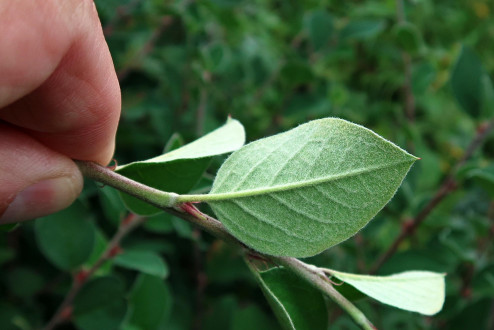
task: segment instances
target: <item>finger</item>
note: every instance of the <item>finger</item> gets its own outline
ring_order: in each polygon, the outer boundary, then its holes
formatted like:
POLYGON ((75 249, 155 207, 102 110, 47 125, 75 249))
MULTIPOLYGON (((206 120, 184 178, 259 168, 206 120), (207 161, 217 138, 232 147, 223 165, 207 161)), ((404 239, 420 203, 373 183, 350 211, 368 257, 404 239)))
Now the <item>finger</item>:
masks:
POLYGON ((18 1, 0 1, 0 17, 8 17, 0 21, 0 86, 0 105, 5 106, 0 111, 0 119, 24 128, 34 137, 50 148, 72 158, 96 161, 103 164, 108 163, 113 153, 115 136, 120 110, 120 91, 112 61, 93 2, 89 0, 55 0, 35 1, 22 0, 18 1))
POLYGON ((73 161, 66 156, 53 151, 26 134, 5 124, 0 124, 0 183, 0 223, 8 223, 27 220, 53 213, 70 205, 80 193, 83 183, 82 176, 73 161))

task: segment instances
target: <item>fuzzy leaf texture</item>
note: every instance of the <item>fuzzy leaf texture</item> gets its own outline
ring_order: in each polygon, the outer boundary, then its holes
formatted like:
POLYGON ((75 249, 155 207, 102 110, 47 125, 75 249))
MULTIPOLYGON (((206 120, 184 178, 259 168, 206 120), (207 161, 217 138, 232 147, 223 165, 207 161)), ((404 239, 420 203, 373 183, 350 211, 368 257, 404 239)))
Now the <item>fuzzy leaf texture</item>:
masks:
POLYGON ((309 122, 287 132, 253 142, 233 153, 218 171, 210 194, 198 199, 208 202, 219 219, 232 234, 247 245, 265 254, 296 257, 308 257, 316 254, 351 237, 370 221, 393 196, 416 158, 373 132, 361 126, 336 118, 327 118, 309 122))
POLYGON ((380 276, 360 275, 335 271, 331 270, 332 275, 350 285, 369 296, 385 304, 406 310, 416 312, 427 315, 431 315, 435 314, 441 310, 445 299, 445 275, 443 274, 426 271, 409 271, 397 274, 386 276, 380 276))

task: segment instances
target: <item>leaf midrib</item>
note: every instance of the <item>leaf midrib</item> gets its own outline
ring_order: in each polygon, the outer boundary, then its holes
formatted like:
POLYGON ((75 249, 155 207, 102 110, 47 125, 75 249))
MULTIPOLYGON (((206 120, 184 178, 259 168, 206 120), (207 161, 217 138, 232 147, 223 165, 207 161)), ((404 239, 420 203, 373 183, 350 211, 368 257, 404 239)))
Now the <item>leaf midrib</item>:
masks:
POLYGON ((180 195, 177 199, 178 202, 210 202, 226 200, 247 197, 262 195, 279 192, 287 191, 295 189, 318 185, 318 184, 330 182, 363 174, 392 167, 406 163, 413 163, 415 159, 405 160, 364 168, 324 177, 280 185, 237 191, 225 193, 218 193, 195 195, 180 195))

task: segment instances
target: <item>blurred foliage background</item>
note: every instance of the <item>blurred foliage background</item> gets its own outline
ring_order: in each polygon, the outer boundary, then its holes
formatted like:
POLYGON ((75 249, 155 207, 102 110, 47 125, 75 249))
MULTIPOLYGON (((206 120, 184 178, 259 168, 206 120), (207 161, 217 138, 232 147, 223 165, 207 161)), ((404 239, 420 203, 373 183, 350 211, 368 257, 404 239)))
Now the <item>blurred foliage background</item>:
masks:
MULTIPOLYGON (((176 131, 186 143, 223 124, 229 114, 244 123, 249 141, 286 130, 311 119, 334 116, 364 125, 423 159, 414 166, 392 202, 357 236, 307 261, 346 272, 390 274, 414 268, 447 273, 447 299, 443 311, 432 318, 402 311, 366 299, 356 303, 379 329, 491 329, 494 325, 494 167, 494 137, 485 121, 494 114, 494 94, 489 76, 494 73, 494 4, 488 0, 338 1, 213 0, 195 1, 134 0, 95 0, 121 84, 123 105, 115 158, 121 164, 158 155, 176 131), (446 186, 445 197, 413 231, 409 229, 428 201, 446 186), (397 251, 377 269, 376 263, 402 232, 406 234, 397 251), (472 140, 485 132, 486 141, 475 149, 469 147, 472 140), (471 157, 456 168, 467 150, 474 151, 471 157), (450 172, 454 174, 450 185, 443 184, 450 172)), ((240 251, 196 230, 181 220, 161 214, 150 218, 111 251, 111 259, 98 268, 89 280, 86 275, 117 231, 120 222, 129 217, 115 190, 88 182, 80 200, 64 212, 13 227, 4 225, 0 236, 0 329, 38 329, 47 324, 72 286, 88 281, 71 304, 58 314, 59 329, 277 329, 277 322, 241 257, 240 251)), ((331 329, 356 329, 355 324, 330 301, 331 329)), ((223 159, 215 159, 195 190, 206 191, 223 159)))

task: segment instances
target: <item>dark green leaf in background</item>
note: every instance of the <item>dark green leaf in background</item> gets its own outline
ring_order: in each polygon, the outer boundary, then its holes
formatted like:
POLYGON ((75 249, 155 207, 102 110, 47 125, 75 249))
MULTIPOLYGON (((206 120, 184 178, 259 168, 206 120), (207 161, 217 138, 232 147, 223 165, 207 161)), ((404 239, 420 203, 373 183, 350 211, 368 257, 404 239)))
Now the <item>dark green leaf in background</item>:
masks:
POLYGON ((422 38, 419 30, 414 24, 407 22, 403 22, 396 25, 393 29, 394 36, 397 44, 402 50, 410 54, 415 54, 419 52, 423 46, 422 38))
MULTIPOLYGON (((101 257, 104 252, 108 246, 108 240, 102 232, 98 229, 95 234, 95 241, 93 250, 89 258, 87 259, 82 267, 88 269, 92 267, 101 257)), ((112 268, 112 263, 106 262, 96 271, 96 275, 108 275, 112 268)))
POLYGON ((127 318, 127 323, 132 326, 141 329, 151 330, 158 329, 168 318, 171 310, 172 302, 171 294, 165 282, 158 277, 144 274, 141 274, 136 280, 129 297, 130 309, 127 318))
POLYGON ((41 251, 48 260, 58 267, 64 270, 70 270, 75 268, 85 262, 90 256, 94 246, 95 236, 95 229, 92 221, 92 217, 84 206, 77 201, 68 208, 58 213, 38 219, 35 221, 35 231, 37 243, 41 251))
POLYGON ((492 198, 494 198, 494 164, 486 167, 473 169, 467 173, 467 176, 472 178, 483 188, 487 191, 492 198))
POLYGON ((251 330, 254 328, 257 330, 276 330, 280 328, 265 312, 255 305, 248 305, 250 306, 245 306, 238 309, 234 311, 231 330, 251 330))
POLYGON ((260 272, 258 276, 260 284, 265 296, 272 308, 280 323, 284 329, 297 330, 327 329, 329 316, 325 300, 322 293, 301 279, 291 272, 283 268, 273 268, 267 271, 260 272))
POLYGON ((464 45, 463 47, 451 76, 451 84, 454 96, 464 111, 473 116, 474 117, 478 117, 481 112, 483 96, 483 91, 482 80, 485 73, 479 58, 472 49, 464 45))
POLYGON ((168 266, 160 256, 160 255, 152 251, 142 250, 137 250, 125 249, 123 253, 116 256, 114 260, 115 265, 126 268, 136 270, 142 273, 152 275, 164 279, 169 274, 168 266))
POLYGON ((309 39, 315 50, 319 50, 328 44, 333 32, 333 19, 331 15, 327 12, 323 10, 316 10, 309 13, 305 18, 305 26, 308 31, 309 39))
POLYGON ((160 213, 153 216, 148 217, 146 221, 143 226, 147 230, 151 232, 157 233, 164 234, 170 233, 174 231, 174 227, 172 221, 173 215, 166 213, 160 213))
POLYGON ((98 190, 99 195, 103 211, 106 219, 112 222, 115 226, 119 225, 121 220, 126 216, 127 210, 120 196, 119 192, 115 189, 109 186, 105 186, 98 190))
POLYGON ((28 268, 24 267, 19 267, 14 269, 7 273, 7 283, 12 293, 21 298, 27 298, 32 296, 44 287, 45 281, 40 274, 33 269, 28 268))
POLYGON ((365 40, 370 39, 376 36, 385 29, 385 22, 381 20, 352 20, 343 28, 340 34, 340 38, 343 40, 365 40))
POLYGON ((106 277, 102 277, 92 280, 85 285, 74 300, 74 305, 73 315, 74 321, 78 328, 84 330, 105 330, 120 329, 120 326, 125 316, 127 308, 127 303, 124 297, 125 293, 123 284, 118 278, 111 276, 106 277))

